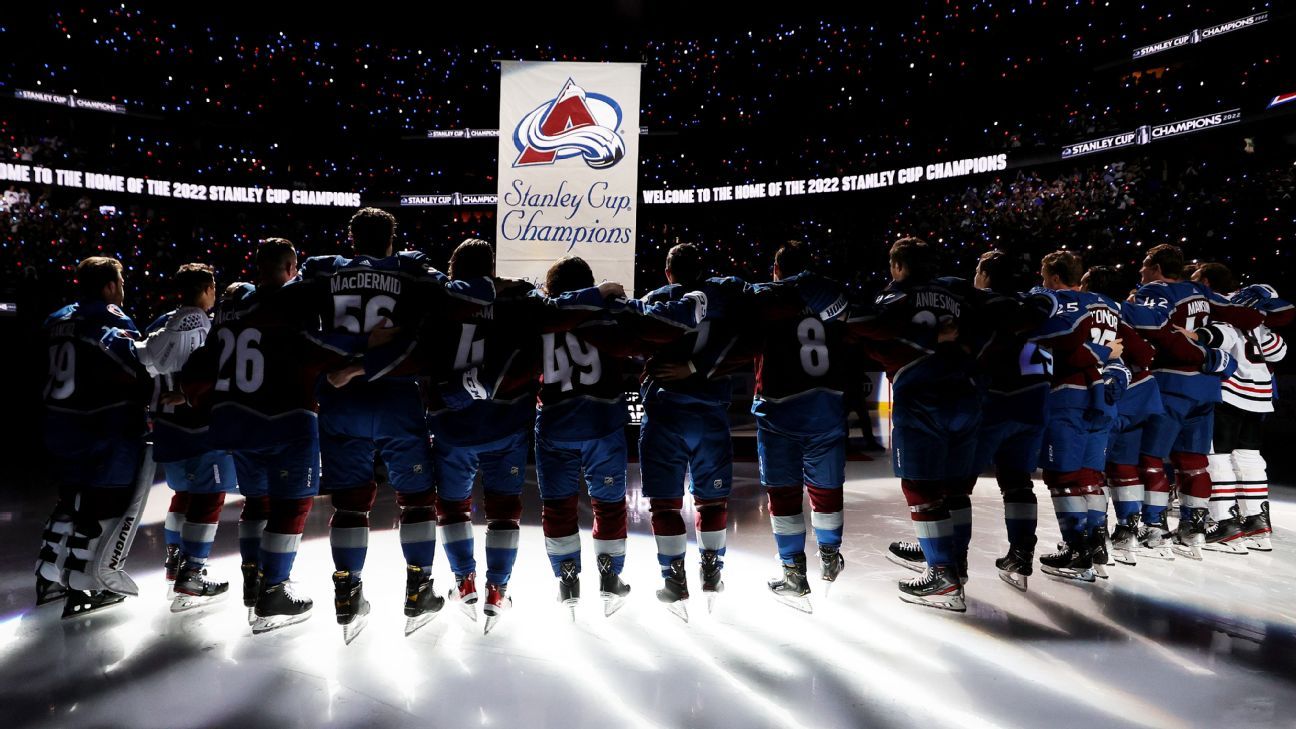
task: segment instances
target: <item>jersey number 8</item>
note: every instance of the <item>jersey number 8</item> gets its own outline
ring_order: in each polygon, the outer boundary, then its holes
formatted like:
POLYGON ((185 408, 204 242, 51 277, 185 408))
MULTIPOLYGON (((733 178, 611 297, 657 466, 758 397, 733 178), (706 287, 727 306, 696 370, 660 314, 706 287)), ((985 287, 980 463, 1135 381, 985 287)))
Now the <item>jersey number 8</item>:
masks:
POLYGON ((829 368, 829 357, 824 324, 817 318, 806 318, 801 321, 797 328, 797 333, 800 345, 799 355, 802 367, 806 374, 812 377, 819 377, 825 375, 829 368))

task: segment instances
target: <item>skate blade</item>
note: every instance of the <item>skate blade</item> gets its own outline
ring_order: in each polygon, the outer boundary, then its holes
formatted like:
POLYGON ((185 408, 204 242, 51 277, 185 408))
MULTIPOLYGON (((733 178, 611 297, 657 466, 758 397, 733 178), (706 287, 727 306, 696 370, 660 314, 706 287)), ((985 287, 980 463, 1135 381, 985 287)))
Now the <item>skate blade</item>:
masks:
POLYGON ((776 601, 802 612, 809 614, 813 614, 813 606, 808 596, 789 596, 781 595, 771 592, 772 595, 776 601))
POLYGON ((341 625, 344 642, 345 645, 350 645, 363 631, 367 625, 368 619, 368 614, 355 616, 350 623, 341 625))
POLYGON ((1109 577, 1106 567, 1107 565, 1094 564, 1092 571, 1097 578, 1108 579, 1109 577))
POLYGON ((1202 561, 1203 559, 1200 548, 1195 546, 1177 544, 1172 546, 1172 550, 1175 555, 1191 559, 1197 561, 1202 561))
POLYGON ((1243 539, 1243 544, 1248 550, 1266 552, 1272 551, 1272 543, 1270 537, 1247 537, 1243 539))
POLYGON ((166 586, 165 597, 169 600, 173 599, 178 595, 174 588, 174 581, 168 580, 166 586))
POLYGON ((114 597, 102 602, 95 604, 90 604, 81 601, 65 603, 62 615, 62 619, 67 619, 80 617, 100 612, 117 605, 124 601, 127 596, 117 593, 114 597))
POLYGON ((1028 591, 1028 576, 1013 572, 1000 571, 999 575, 1001 580, 1023 593, 1028 591))
POLYGON ((247 623, 251 625, 255 622, 256 618, 254 606, 246 606, 247 614, 247 623))
POLYGON ((477 622, 476 598, 471 602, 459 602, 459 608, 463 613, 467 617, 474 622, 477 622))
POLYGON ((713 613, 717 602, 720 590, 710 591, 705 593, 705 600, 707 612, 709 614, 713 613))
POLYGON ((256 616, 251 626, 253 635, 266 633, 303 622, 310 618, 312 610, 308 610, 300 614, 294 615, 256 616))
POLYGON ((901 592, 898 597, 904 602, 952 612, 966 613, 966 604, 964 598, 959 595, 926 597, 914 596, 901 592))
POLYGON ((1117 563, 1129 566, 1135 566, 1137 563, 1133 550, 1113 550, 1112 557, 1117 563))
POLYGON ((221 601, 227 596, 227 591, 209 596, 196 596, 179 593, 175 594, 171 603, 170 608, 170 613, 180 613, 199 608, 221 601))
POLYGON ((407 637, 426 625, 439 615, 439 611, 434 612, 427 612, 417 616, 407 617, 404 631, 404 635, 407 637))
MULTIPOLYGON (((601 595, 604 606, 604 613, 605 617, 609 617, 622 608, 625 602, 625 598, 616 594, 603 592, 601 595)), ((574 607, 573 609, 573 620, 574 618, 574 607)))
POLYGON ((1041 566, 1041 571, 1050 576, 1072 581, 1076 581, 1090 583, 1095 582, 1095 575, 1093 569, 1087 569, 1082 571, 1058 569, 1052 568, 1045 566, 1041 566))
POLYGON ((1144 546, 1140 551, 1143 556, 1154 559, 1169 561, 1173 561, 1175 558, 1171 549, 1165 546, 1153 547, 1148 547, 1144 546))
POLYGON ((63 600, 67 597, 68 591, 65 587, 60 589, 52 589, 42 592, 38 591, 38 593, 35 605, 40 606, 63 600))
POLYGON ((491 615, 487 614, 484 623, 483 635, 489 634, 496 624, 500 621, 502 616, 498 615, 491 615))
POLYGON ((888 560, 897 565, 903 567, 912 571, 922 573, 925 569, 927 564, 923 561, 911 562, 897 556, 889 551, 887 551, 886 556, 888 560))
POLYGON ((680 619, 685 623, 689 623, 689 618, 687 606, 687 600, 682 600, 672 603, 662 603, 668 612, 680 619))
POLYGON ((1241 540, 1235 540, 1226 542, 1208 543, 1201 548, 1205 550, 1229 554, 1247 554, 1248 550, 1240 542, 1241 540))

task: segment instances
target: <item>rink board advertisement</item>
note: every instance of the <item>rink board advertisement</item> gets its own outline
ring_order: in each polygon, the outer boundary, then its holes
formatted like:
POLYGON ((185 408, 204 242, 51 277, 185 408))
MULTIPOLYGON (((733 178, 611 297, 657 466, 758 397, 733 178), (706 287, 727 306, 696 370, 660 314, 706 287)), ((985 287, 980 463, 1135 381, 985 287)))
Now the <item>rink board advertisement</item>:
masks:
POLYGON ((540 282, 553 261, 565 255, 578 255, 592 266, 596 282, 615 279, 633 291, 636 231, 640 64, 562 63, 501 61, 501 82, 497 222, 497 275, 540 282))

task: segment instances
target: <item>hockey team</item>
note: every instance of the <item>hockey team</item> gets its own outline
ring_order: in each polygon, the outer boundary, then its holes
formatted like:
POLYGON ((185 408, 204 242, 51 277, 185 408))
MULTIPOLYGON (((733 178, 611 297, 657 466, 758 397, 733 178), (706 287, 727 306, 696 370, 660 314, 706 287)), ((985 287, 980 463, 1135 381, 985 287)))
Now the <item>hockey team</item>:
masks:
POLYGON ((1080 257, 1063 249, 1043 257, 1036 276, 1002 250, 982 254, 972 279, 940 276, 936 250, 914 237, 896 241, 889 252, 891 282, 871 301, 854 300, 839 284, 812 271, 810 249, 798 241, 780 247, 767 284, 711 276, 697 246, 677 244, 664 262, 667 284, 636 301, 617 282, 598 283, 582 258, 555 261, 541 287, 496 276, 491 244, 470 238, 457 247, 444 274, 421 253, 393 250, 397 222, 388 212, 364 207, 349 222, 350 257, 326 254, 299 262, 292 242, 272 237, 256 248, 256 283, 231 283, 220 292, 211 266, 186 263, 172 278, 179 305, 141 332, 123 310, 122 266, 115 258, 87 257, 77 268, 78 301, 49 316, 45 435, 58 458, 59 499, 45 526, 36 571, 38 604, 63 600, 65 617, 101 610, 139 592, 124 567, 157 468, 174 493, 165 519, 165 571, 174 613, 201 607, 226 595, 230 583, 207 576, 207 565, 227 493, 243 495, 238 531, 243 601, 254 634, 304 621, 313 606, 288 580, 315 495, 329 496, 335 615, 348 644, 363 630, 370 608, 363 585, 372 508, 381 482, 395 490, 407 579, 403 604, 407 636, 437 615, 448 598, 475 620, 480 602, 487 633, 513 604, 508 587, 518 549, 527 458, 533 442, 545 546, 561 602, 574 610, 581 596, 580 493, 590 495, 599 595, 611 616, 631 593, 623 579, 627 528, 624 376, 637 374, 641 385, 640 469, 663 581, 655 597, 685 622, 689 597, 685 488, 693 499, 700 590, 709 608, 721 591, 733 465, 728 416, 732 374, 754 364, 758 466, 782 572, 766 586, 780 602, 810 612, 805 497, 825 588, 841 576, 847 428, 843 392, 863 373, 847 371, 851 348, 883 365, 893 387, 892 460, 918 539, 891 543, 888 558, 921 574, 897 584, 902 601, 963 612, 972 526, 971 491, 992 466, 1002 494, 1008 551, 995 563, 1003 580, 1024 592, 1035 561, 1037 509, 1032 473, 1041 468, 1064 541, 1038 561, 1049 576, 1092 583, 1116 563, 1272 549, 1261 424, 1274 405, 1271 366, 1287 353, 1280 329, 1296 311, 1265 284, 1239 287, 1222 263, 1187 266, 1177 246, 1150 248, 1133 291, 1114 267, 1083 268, 1080 257), (471 487, 481 476, 485 570, 479 583, 471 487), (431 584, 437 535, 456 582, 442 595, 431 584))

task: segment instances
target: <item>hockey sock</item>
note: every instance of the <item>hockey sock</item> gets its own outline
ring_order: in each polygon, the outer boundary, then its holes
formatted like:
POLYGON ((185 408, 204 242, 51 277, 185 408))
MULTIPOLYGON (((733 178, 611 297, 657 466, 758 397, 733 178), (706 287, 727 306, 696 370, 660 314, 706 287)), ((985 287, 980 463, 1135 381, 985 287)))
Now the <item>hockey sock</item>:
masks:
POLYGON ((1238 503, 1243 516, 1256 515, 1261 513, 1261 505, 1269 499, 1267 472, 1267 463, 1258 450, 1250 449, 1235 449, 1232 453, 1233 468, 1238 482, 1238 503))
POLYGON ((694 504, 696 513, 695 524, 699 549, 706 551, 716 551, 721 558, 719 565, 723 567, 723 556, 726 551, 727 525, 727 513, 728 497, 723 497, 714 499, 706 499, 694 498, 694 504))
POLYGON ((779 555, 783 563, 789 565, 794 564, 794 557, 805 554, 806 530, 802 504, 803 500, 802 487, 798 486, 772 487, 767 488, 771 524, 779 555))
POLYGON ((1081 470, 1082 487, 1084 487, 1087 512, 1086 527, 1086 535, 1090 536, 1100 527, 1105 528, 1107 524, 1108 495, 1102 490, 1105 479, 1103 472, 1095 469, 1086 468, 1081 470))
POLYGON ((606 554, 610 556, 614 573, 620 574, 624 565, 627 528, 627 513, 626 502, 624 498, 614 501, 592 500, 594 516, 593 532, 594 550, 596 554, 606 554))
POLYGON ((1079 472, 1066 472, 1044 471, 1044 481, 1050 492, 1063 541, 1068 545, 1082 545, 1088 521, 1087 504, 1079 472))
POLYGON ((972 512, 970 496, 976 481, 975 477, 968 480, 957 479, 946 482, 945 503, 950 512, 953 538, 953 546, 955 559, 962 559, 966 557, 972 534, 972 512))
POLYGON ((843 537, 843 487, 824 488, 807 484, 806 486, 811 507, 811 525, 815 533, 818 546, 840 548, 843 537))
POLYGON ((402 551, 408 565, 430 569, 434 562, 436 541, 435 489, 427 489, 419 492, 396 492, 397 503, 400 510, 400 522, 399 533, 402 551))
POLYGON ((1233 466, 1232 454, 1208 454, 1208 472, 1212 485, 1210 501, 1210 510, 1212 518, 1217 522, 1230 518, 1230 510, 1233 505, 1239 503, 1240 487, 1233 466))
POLYGON ((651 524, 657 547, 657 556, 663 577, 669 576, 671 561, 685 558, 686 542, 685 524, 681 513, 683 502, 683 498, 650 498, 651 524))
POLYGON ((1010 546, 1034 553, 1036 542, 1036 535, 1038 516, 1037 498, 1033 490, 1033 484, 1029 473, 997 469, 997 480, 1003 496, 1005 525, 1010 546))
POLYGON ((1181 505, 1181 518, 1188 519, 1193 508, 1209 508, 1212 486, 1208 470, 1208 459, 1206 455, 1182 452, 1175 452, 1170 455, 1175 469, 1181 505))
POLYGON ((289 577, 302 536, 306 519, 312 505, 312 497, 297 498, 271 498, 269 519, 261 539, 260 557, 265 586, 272 586, 286 581, 289 577))
POLYGON ((487 529, 485 537, 485 548, 487 569, 486 577, 488 584, 507 585, 517 556, 520 532, 519 525, 522 508, 522 501, 520 493, 499 493, 486 489, 484 496, 485 515, 487 520, 487 529))
POLYGON ((471 518, 471 497, 459 500, 447 500, 438 495, 436 502, 436 508, 439 537, 453 573, 457 576, 465 576, 476 571, 474 553, 474 536, 471 518))
POLYGON ((541 521, 545 540, 546 549, 555 577, 560 576, 560 563, 570 560, 575 562, 579 571, 581 560, 580 540, 578 530, 578 499, 576 494, 568 497, 556 499, 545 499, 542 503, 541 521))
POLYGON ((270 501, 268 496, 246 496, 241 513, 239 523, 239 547, 242 563, 252 565, 259 565, 260 544, 263 533, 266 527, 270 509, 270 501))
POLYGON ((190 493, 177 491, 173 493, 164 523, 164 529, 165 545, 170 546, 180 546, 182 542, 182 532, 190 499, 190 493))
POLYGON ((1129 525, 1142 512, 1144 487, 1140 479, 1137 466, 1129 464, 1108 463, 1106 469, 1106 480, 1118 523, 1124 525, 1129 525))
POLYGON ((331 491, 331 501, 335 510, 330 521, 330 543, 335 569, 352 573, 353 577, 358 575, 365 565, 369 535, 369 514, 376 499, 377 489, 376 483, 370 482, 361 486, 331 491))
POLYGON ((1143 513, 1143 522, 1151 524, 1158 524, 1162 522, 1169 500, 1170 485, 1166 475, 1163 459, 1141 453, 1139 460, 1138 471, 1145 490, 1143 513))
POLYGON ((191 494, 182 530, 183 540, 183 550, 186 560, 191 564, 204 564, 210 555, 225 498, 225 492, 191 494))
POLYGON ((950 566, 953 562, 954 541, 952 521, 948 507, 945 502, 943 482, 902 479, 901 485, 926 562, 931 566, 950 566))

